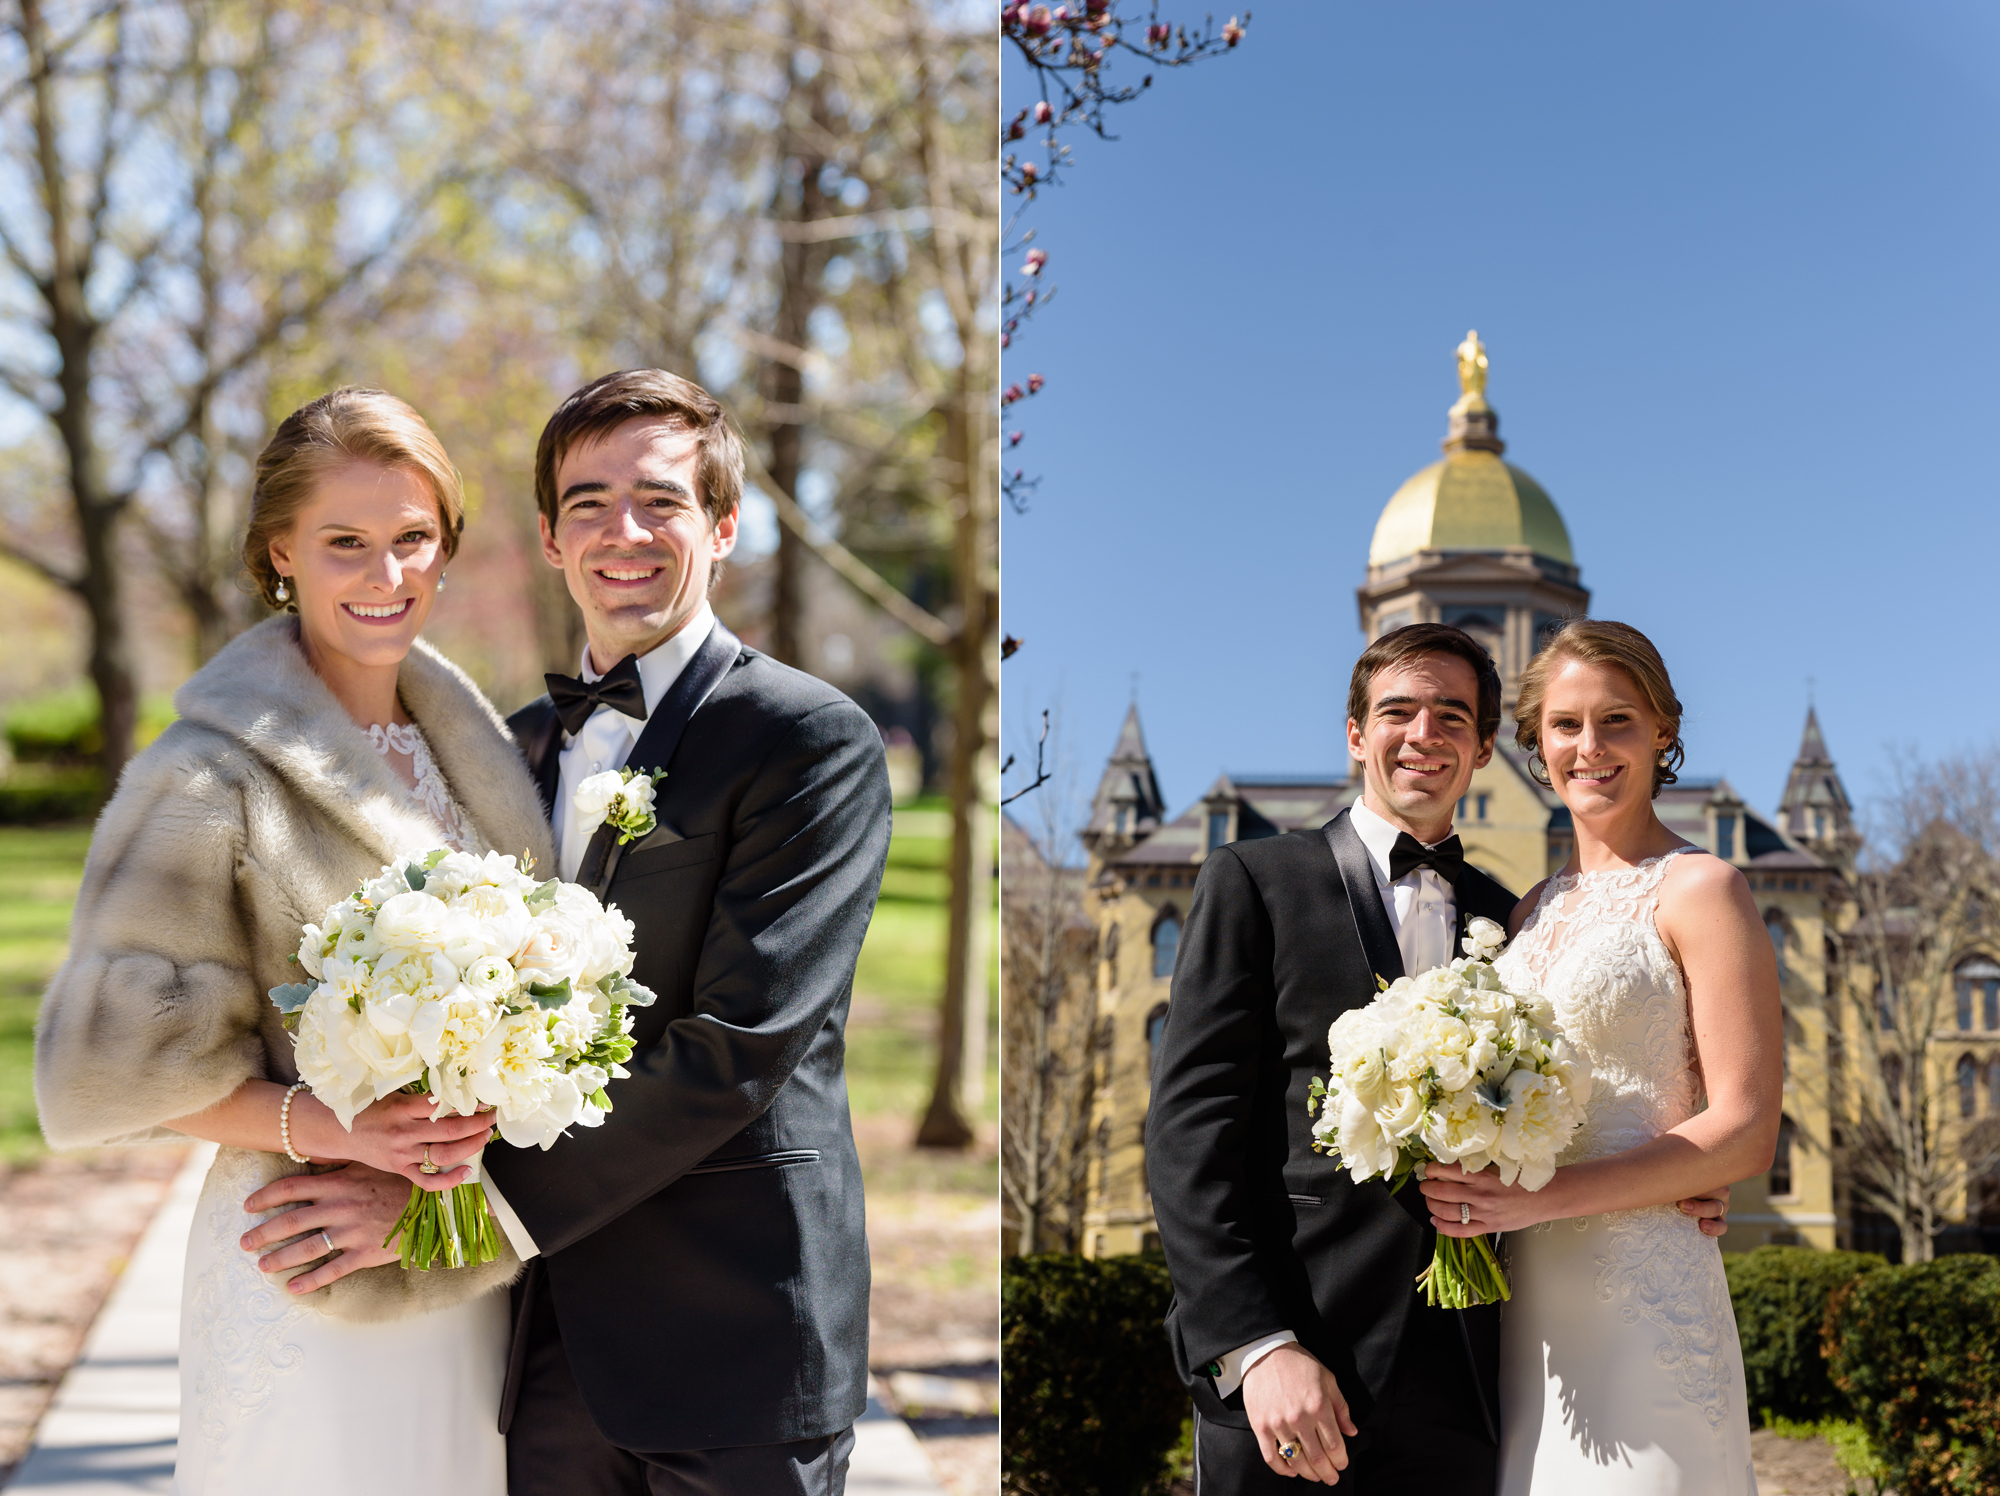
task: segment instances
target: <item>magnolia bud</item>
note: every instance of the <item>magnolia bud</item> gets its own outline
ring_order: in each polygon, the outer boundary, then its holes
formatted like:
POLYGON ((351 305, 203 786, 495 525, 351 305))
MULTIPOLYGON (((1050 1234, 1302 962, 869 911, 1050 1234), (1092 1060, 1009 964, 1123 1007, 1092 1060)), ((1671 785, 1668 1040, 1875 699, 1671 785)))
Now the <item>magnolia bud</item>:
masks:
POLYGON ((1038 275, 1048 260, 1048 254, 1040 248, 1035 248, 1028 251, 1022 270, 1025 275, 1038 275))
POLYGON ((1051 121, 1053 114, 1052 108, 1048 101, 1044 100, 1037 103, 1034 108, 1034 118, 1038 124, 1046 124, 1051 121))
POLYGON ((1238 24, 1237 18, 1232 16, 1222 29, 1222 35, 1227 46, 1232 48, 1237 45, 1244 35, 1244 28, 1238 24))
POLYGON ((1008 386, 1002 393, 1001 402, 1003 406, 1008 406, 1024 398, 1024 394, 1019 384, 1008 386))
POLYGON ((1037 181, 1039 176, 1038 168, 1034 162, 1023 163, 1021 170, 1021 174, 1024 182, 1031 185, 1037 181))
POLYGON ((1031 373, 1027 383, 1027 391, 1030 395, 1038 393, 1043 387, 1045 383, 1044 377, 1038 373, 1031 373))
POLYGON ((1049 31, 1052 20, 1049 8, 1044 5, 1036 5, 1027 12, 1023 22, 1024 28, 1029 35, 1038 37, 1044 35, 1049 31))
POLYGON ((1018 430, 1010 433, 1009 438, 1009 447, 1017 446, 1022 440, 1024 436, 1024 432, 1018 430))

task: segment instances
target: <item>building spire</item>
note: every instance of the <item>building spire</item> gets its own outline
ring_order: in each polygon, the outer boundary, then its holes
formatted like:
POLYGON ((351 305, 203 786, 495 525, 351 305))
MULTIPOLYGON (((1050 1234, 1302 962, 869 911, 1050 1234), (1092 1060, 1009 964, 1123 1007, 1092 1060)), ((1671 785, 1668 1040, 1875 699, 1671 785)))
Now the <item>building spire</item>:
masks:
POLYGON ((1779 809, 1781 823, 1793 838, 1840 867, 1847 867, 1861 839, 1853 824, 1852 805, 1824 739, 1814 706, 1809 705, 1798 754, 1793 764, 1779 809))
POLYGON ((1455 352, 1462 394, 1449 411, 1448 433, 1442 445, 1447 453, 1468 450, 1486 451, 1498 455, 1506 449, 1498 434, 1498 417, 1485 398, 1489 362, 1485 348, 1475 330, 1470 330, 1455 352))
POLYGON ((1115 745, 1093 800, 1090 819, 1079 837, 1094 858, 1100 861, 1121 851, 1159 827, 1164 818, 1165 807, 1143 732, 1136 700, 1129 705, 1115 745))

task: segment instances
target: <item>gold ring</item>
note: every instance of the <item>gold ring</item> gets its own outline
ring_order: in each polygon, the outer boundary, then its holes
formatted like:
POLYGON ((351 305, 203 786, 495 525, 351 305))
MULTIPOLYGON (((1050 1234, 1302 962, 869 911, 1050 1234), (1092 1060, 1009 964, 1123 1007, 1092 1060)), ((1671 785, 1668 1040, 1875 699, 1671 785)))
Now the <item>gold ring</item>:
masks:
POLYGON ((437 1165, 430 1160, 430 1145, 424 1145, 422 1162, 418 1166, 421 1173, 428 1175, 434 1175, 442 1172, 441 1166, 437 1165))
POLYGON ((1286 1462, 1290 1462, 1296 1457, 1297 1449, 1291 1442, 1279 1444, 1277 1451, 1281 1458, 1286 1462))

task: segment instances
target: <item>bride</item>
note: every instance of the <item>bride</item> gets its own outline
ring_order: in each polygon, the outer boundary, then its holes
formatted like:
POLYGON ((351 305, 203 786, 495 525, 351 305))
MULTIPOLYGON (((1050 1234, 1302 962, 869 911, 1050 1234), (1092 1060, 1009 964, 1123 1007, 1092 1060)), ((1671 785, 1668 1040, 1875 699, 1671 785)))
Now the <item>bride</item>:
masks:
POLYGON ((1459 1237, 1506 1231, 1513 1291, 1501 1315, 1502 1496, 1696 1496, 1754 1494, 1740 1347, 1718 1245, 1683 1211, 1654 1202, 1698 1195, 1767 1170, 1777 1138, 1782 1080, 1781 1018, 1776 960, 1742 874, 1667 830, 1651 803, 1681 760, 1680 708, 1661 657, 1642 633, 1618 622, 1570 621, 1522 675, 1515 735, 1573 815, 1576 847, 1569 864, 1519 903, 1499 972, 1510 987, 1547 994, 1569 1039, 1589 1056, 1596 1074, 1588 1116, 1551 1183, 1537 1193, 1433 1164, 1423 1185, 1438 1231, 1459 1237))
POLYGON ((72 926, 70 955, 45 995, 38 1029, 36 1088, 43 1130, 57 1148, 201 1137, 221 1145, 199 1201, 187 1255, 181 1327, 182 1421, 174 1486, 184 1496, 345 1496, 364 1490, 424 1490, 444 1496, 502 1496, 506 1458, 497 1420, 508 1329, 504 1286, 521 1266, 511 1251, 482 1268, 407 1274, 363 1222, 370 1202, 464 1182, 488 1130, 484 1117, 431 1120, 425 1098, 395 1094, 356 1116, 351 1133, 294 1081, 292 1047, 267 990, 292 980, 301 927, 402 851, 439 845, 550 856, 538 795, 493 709, 460 671, 417 641, 459 540, 464 504, 458 477, 438 439, 408 405, 378 390, 337 389, 286 418, 259 459, 243 560, 268 606, 289 611, 249 629, 200 670, 175 698, 181 719, 129 765, 96 829, 72 926))

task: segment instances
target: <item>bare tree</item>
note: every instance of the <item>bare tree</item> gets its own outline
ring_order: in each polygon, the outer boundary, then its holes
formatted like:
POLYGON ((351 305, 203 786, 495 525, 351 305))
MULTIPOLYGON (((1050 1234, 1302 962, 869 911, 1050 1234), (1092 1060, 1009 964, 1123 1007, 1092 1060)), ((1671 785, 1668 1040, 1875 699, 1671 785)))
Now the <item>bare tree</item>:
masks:
POLYGON ((47 554, 17 535, 0 535, 0 550, 74 593, 91 623, 90 673, 100 699, 107 784, 131 753, 137 690, 120 530, 137 514, 207 653, 242 619, 229 591, 246 473, 244 446, 261 438, 271 355, 333 316, 366 319, 406 290, 410 253, 437 232, 432 207, 455 173, 452 133, 434 117, 418 120, 393 9, 197 0, 94 0, 54 5, 22 0, 0 36, 0 246, 10 278, 0 288, 0 314, 19 351, 0 367, 0 383, 34 418, 58 454, 72 540, 69 560, 47 554))
POLYGON ((2000 873, 2000 758, 1974 753, 1930 764, 1905 758, 1882 810, 1876 841, 1882 853, 1855 878, 1856 917, 1846 935, 1846 1010, 1838 1056, 1830 1065, 1844 1174, 1855 1202, 1886 1217, 1899 1232, 1905 1262, 1929 1261, 1952 1209, 1968 1201, 2000 1161, 1994 1126, 1963 1117, 1950 1050, 1958 1019, 1957 969, 1970 954, 1993 948, 2000 873))
POLYGON ((1010 818, 1002 823, 1002 921, 1004 964, 1002 1044, 1002 1189, 1016 1252, 1079 1251, 1091 1148, 1089 1134, 1095 1072, 1097 938, 1087 911, 1083 868, 1068 866, 1061 852, 1073 841, 1074 827, 1062 825, 1064 799, 1052 794, 1035 801, 1040 821, 1033 834, 1010 818))

